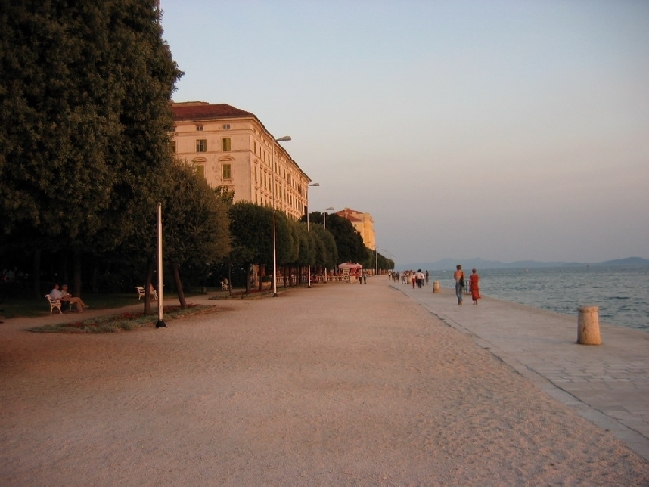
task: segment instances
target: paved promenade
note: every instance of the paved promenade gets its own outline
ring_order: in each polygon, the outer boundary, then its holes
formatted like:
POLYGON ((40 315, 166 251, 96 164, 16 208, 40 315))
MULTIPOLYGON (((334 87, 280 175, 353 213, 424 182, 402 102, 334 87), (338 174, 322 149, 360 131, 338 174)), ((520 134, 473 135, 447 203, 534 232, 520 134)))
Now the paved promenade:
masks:
MULTIPOLYGON (((189 302, 214 306, 204 313, 166 322, 167 328, 146 327, 118 333, 28 333, 29 326, 77 319, 75 315, 6 320, 0 327, 0 486, 44 486, 182 485, 401 486, 649 486, 649 467, 646 428, 647 342, 645 333, 602 326, 602 347, 576 346, 576 319, 485 298, 478 306, 458 306, 450 290, 433 295, 431 285, 420 290, 391 284, 386 277, 373 277, 366 285, 339 283, 287 290, 276 298, 211 300, 206 296, 192 297, 189 302)), ((90 309, 83 317, 121 312, 90 309)))
POLYGON ((577 332, 577 316, 564 315, 485 297, 475 306, 469 296, 465 296, 462 306, 458 306, 453 289, 442 289, 440 293, 432 293, 432 282, 420 289, 397 283, 390 284, 419 303, 432 314, 450 326, 469 335, 482 347, 489 350, 521 374, 534 382, 539 388, 564 403, 576 409, 582 416, 601 427, 612 432, 638 454, 649 460, 649 333, 617 326, 599 323, 603 344, 599 346, 585 346, 576 344, 577 332))

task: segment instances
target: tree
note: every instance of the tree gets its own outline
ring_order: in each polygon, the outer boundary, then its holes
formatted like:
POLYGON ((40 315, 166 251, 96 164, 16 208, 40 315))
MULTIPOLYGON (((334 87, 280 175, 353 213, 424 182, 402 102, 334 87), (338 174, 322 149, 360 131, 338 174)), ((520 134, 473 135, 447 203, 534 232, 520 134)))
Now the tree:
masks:
POLYGON ((315 243, 316 247, 315 260, 315 264, 330 269, 335 268, 338 261, 338 254, 335 240, 332 233, 321 225, 311 225, 311 231, 315 234, 316 238, 315 243))
MULTIPOLYGON (((334 268, 338 261, 338 253, 335 239, 330 230, 324 227, 324 214, 320 212, 312 212, 309 214, 310 230, 313 234, 314 242, 314 256, 315 262, 311 265, 319 265, 326 268, 334 268)), ((306 222, 306 216, 302 216, 299 221, 306 222)))
POLYGON ((181 306, 186 308, 186 303, 180 273, 180 266, 186 264, 205 265, 221 259, 230 252, 228 212, 226 204, 216 191, 211 189, 204 178, 197 176, 194 169, 177 162, 171 167, 168 175, 170 183, 166 186, 167 192, 163 201, 163 246, 165 259, 169 261, 172 267, 176 288, 181 306))
POLYGON ((360 263, 365 261, 367 257, 367 252, 362 237, 359 232, 354 229, 351 223, 346 219, 334 214, 328 216, 327 221, 327 230, 333 234, 336 244, 338 255, 340 262, 356 262, 360 263))
MULTIPOLYGON (((82 250, 98 253, 115 248, 133 233, 139 232, 154 210, 162 175, 172 159, 167 135, 173 125, 169 102, 176 81, 181 75, 162 36, 154 0, 105 0, 101 2, 71 2, 53 0, 49 2, 3 2, 0 18, 0 202, 0 230, 38 254, 44 245, 50 250, 66 249, 72 251, 78 265, 82 250)), ((75 265, 75 293, 80 285, 79 267, 75 265)))
MULTIPOLYGON (((258 206, 247 202, 240 202, 231 206, 229 210, 230 228, 232 247, 230 254, 230 262, 244 265, 247 270, 255 263, 272 263, 273 210, 267 207, 258 206)), ((246 278, 246 292, 250 292, 250 279, 246 278)))

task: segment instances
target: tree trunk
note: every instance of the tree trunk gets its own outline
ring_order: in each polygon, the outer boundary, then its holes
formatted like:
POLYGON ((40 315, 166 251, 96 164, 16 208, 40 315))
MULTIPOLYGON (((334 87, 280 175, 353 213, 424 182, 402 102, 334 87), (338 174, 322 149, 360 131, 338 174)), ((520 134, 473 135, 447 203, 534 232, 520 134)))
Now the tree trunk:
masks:
POLYGON ((80 297, 81 293, 81 287, 82 283, 81 278, 81 252, 78 248, 73 251, 73 296, 80 297))
POLYGON ((144 311, 145 315, 151 314, 151 297, 149 291, 153 276, 153 269, 154 271, 153 261, 149 256, 147 259, 146 277, 144 286, 145 288, 145 292, 144 311))
POLYGON ((232 294, 232 264, 229 260, 228 263, 228 289, 229 295, 231 298, 232 294))
POLYGON ((173 262, 172 265, 174 280, 177 291, 180 304, 183 309, 187 307, 181 279, 179 269, 179 264, 173 262))
POLYGON ((250 293, 250 282, 251 274, 252 264, 248 264, 247 266, 246 281, 246 289, 245 293, 248 294, 250 293))
POLYGON ((97 263, 97 261, 94 262, 94 263, 91 280, 91 288, 93 292, 98 292, 99 267, 97 263))
POLYGON ((59 284, 68 284, 70 289, 74 294, 75 290, 74 285, 75 285, 73 281, 70 281, 69 277, 68 268, 69 270, 68 262, 68 258, 69 252, 63 251, 59 262, 58 263, 58 267, 57 271, 60 271, 60 275, 58 279, 59 284))
POLYGON ((32 267, 33 281, 33 290, 35 298, 41 297, 40 280, 41 251, 41 249, 35 249, 33 255, 32 267))

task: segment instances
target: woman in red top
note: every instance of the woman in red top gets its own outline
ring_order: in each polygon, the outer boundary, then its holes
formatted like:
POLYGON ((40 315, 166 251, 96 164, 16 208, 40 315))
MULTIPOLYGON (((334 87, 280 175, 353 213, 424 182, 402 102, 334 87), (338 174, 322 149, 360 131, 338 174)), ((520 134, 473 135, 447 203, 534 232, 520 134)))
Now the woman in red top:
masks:
POLYGON ((470 289, 474 305, 478 305, 478 299, 480 299, 479 288, 479 276, 477 273, 476 267, 472 269, 472 274, 469 279, 470 279, 470 289))

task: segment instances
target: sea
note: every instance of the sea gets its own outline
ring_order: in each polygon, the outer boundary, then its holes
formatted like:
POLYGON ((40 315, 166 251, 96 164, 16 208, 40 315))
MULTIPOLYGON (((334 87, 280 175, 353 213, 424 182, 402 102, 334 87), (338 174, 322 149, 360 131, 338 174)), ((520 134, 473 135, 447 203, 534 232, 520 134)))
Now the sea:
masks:
MULTIPOLYGON (((578 265, 553 268, 489 269, 478 269, 481 295, 522 304, 559 313, 577 316, 579 306, 594 305, 599 307, 598 314, 600 323, 627 327, 649 332, 649 266, 623 266, 578 265)), ((444 271, 430 271, 429 282, 440 281, 440 287, 453 287, 453 270, 444 271)), ((464 269, 467 280, 472 270, 464 269)))

